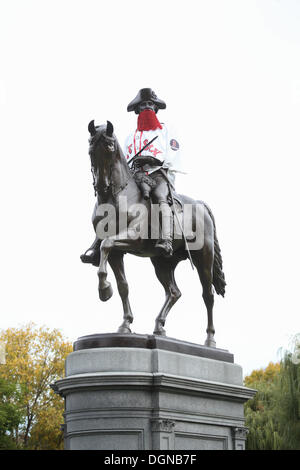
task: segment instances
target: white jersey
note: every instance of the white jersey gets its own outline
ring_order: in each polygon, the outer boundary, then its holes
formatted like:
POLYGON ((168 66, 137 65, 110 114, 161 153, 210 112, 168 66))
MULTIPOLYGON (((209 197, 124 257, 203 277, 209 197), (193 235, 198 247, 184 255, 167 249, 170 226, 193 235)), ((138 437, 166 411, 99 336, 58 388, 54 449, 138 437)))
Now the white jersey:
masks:
MULTIPOLYGON (((140 155, 143 156, 152 156, 159 160, 162 164, 162 168, 167 169, 171 182, 174 183, 176 172, 181 172, 180 157, 180 147, 173 131, 168 130, 165 124, 161 123, 162 129, 151 130, 147 131, 140 131, 136 130, 127 137, 124 151, 126 159, 129 160, 154 138, 157 136, 153 143, 146 147, 140 155)), ((143 166, 143 169, 148 175, 158 170, 161 166, 151 166, 147 164, 143 166)), ((132 167, 132 162, 128 165, 132 167)))

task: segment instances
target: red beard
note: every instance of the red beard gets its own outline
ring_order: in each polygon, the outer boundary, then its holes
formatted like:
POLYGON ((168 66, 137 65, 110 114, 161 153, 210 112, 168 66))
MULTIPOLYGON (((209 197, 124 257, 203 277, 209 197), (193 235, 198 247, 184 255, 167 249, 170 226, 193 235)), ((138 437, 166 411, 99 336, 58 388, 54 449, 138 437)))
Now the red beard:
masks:
POLYGON ((154 130, 158 128, 162 129, 162 126, 158 120, 156 114, 153 110, 147 109, 139 113, 137 127, 138 131, 145 131, 154 130))

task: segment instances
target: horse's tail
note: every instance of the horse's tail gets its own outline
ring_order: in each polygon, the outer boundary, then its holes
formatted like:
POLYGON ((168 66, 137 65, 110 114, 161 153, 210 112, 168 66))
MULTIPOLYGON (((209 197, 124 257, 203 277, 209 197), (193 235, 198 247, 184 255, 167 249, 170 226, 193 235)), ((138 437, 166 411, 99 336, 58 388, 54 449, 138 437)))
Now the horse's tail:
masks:
POLYGON ((213 222, 214 232, 214 253, 213 276, 213 284, 215 288, 217 294, 222 295, 224 298, 226 284, 225 280, 225 276, 222 269, 223 267, 223 263, 221 253, 221 251, 217 237, 216 230, 215 220, 211 210, 205 202, 204 204, 213 222))

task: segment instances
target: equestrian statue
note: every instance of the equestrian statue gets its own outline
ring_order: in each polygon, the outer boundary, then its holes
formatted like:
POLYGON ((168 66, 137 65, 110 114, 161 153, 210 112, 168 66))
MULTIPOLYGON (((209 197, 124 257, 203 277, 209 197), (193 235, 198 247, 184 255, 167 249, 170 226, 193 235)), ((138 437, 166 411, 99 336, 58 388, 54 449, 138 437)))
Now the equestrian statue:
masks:
POLYGON ((175 133, 157 119, 158 110, 166 108, 166 103, 157 97, 152 88, 142 88, 126 108, 128 112, 134 111, 138 116, 136 129, 126 138, 124 153, 115 135, 112 123, 108 121, 105 125, 95 126, 94 120, 89 123, 88 130, 90 134, 89 149, 95 194, 97 199, 93 214, 92 221, 96 234, 95 240, 91 246, 81 257, 82 262, 98 266, 99 296, 102 301, 108 300, 112 295, 112 287, 107 278, 107 262, 111 267, 115 276, 119 293, 123 304, 123 321, 117 332, 122 334, 131 333, 130 327, 133 317, 128 296, 129 291, 124 269, 123 256, 128 253, 143 257, 149 257, 154 267, 156 275, 165 290, 165 301, 156 319, 154 331, 154 335, 167 335, 164 328, 167 315, 172 307, 180 297, 181 293, 175 281, 174 273, 177 263, 188 258, 197 271, 202 285, 202 294, 208 315, 206 346, 215 347, 213 316, 214 292, 224 296, 226 283, 222 267, 222 259, 213 215, 206 203, 176 193, 174 185, 176 173, 180 172, 180 146, 175 133), (192 243, 191 233, 195 236, 199 243, 192 243))

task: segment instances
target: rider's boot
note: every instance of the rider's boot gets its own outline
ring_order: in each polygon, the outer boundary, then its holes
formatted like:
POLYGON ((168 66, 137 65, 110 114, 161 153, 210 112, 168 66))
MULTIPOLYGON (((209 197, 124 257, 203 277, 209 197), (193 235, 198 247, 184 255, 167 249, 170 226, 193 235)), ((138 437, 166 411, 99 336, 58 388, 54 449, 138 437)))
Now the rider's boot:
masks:
POLYGON ((156 248, 160 248, 163 252, 163 256, 167 257, 171 257, 173 255, 172 240, 172 235, 173 219, 172 212, 168 204, 162 201, 159 205, 162 217, 161 235, 161 239, 156 242, 156 248))
POLYGON ((83 263, 89 263, 95 266, 99 266, 100 262, 100 245, 101 243, 97 236, 93 243, 89 249, 85 251, 85 253, 80 256, 80 258, 83 263))

